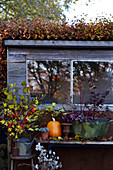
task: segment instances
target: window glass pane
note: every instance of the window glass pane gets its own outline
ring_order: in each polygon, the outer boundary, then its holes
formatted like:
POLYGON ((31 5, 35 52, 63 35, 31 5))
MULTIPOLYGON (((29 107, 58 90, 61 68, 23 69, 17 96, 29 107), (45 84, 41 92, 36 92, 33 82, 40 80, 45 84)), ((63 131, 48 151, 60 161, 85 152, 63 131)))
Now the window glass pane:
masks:
POLYGON ((41 102, 44 103, 50 103, 54 102, 59 104, 66 103, 65 93, 71 94, 70 93, 70 61, 57 61, 48 60, 44 61, 28 61, 28 85, 30 85, 34 88, 33 89, 31 92, 31 96, 36 96, 41 99, 42 98, 41 102), (40 96, 44 95, 43 96, 43 97, 40 96))
POLYGON ((81 104, 85 103, 90 99, 91 93, 92 92, 96 93, 95 94, 99 93, 104 94, 109 90, 110 91, 106 98, 104 103, 109 104, 113 104, 113 67, 113 62, 99 62, 93 61, 95 62, 78 61, 74 61, 73 64, 73 95, 74 103, 81 103, 81 104))

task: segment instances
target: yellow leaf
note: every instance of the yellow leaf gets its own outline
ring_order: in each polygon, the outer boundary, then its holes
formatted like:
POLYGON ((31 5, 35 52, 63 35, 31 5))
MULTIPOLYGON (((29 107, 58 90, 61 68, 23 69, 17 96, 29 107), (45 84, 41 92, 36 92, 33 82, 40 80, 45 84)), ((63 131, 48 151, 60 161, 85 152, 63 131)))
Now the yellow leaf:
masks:
POLYGON ((15 138, 16 139, 19 137, 16 135, 15 138))
POLYGON ((39 104, 38 100, 36 100, 35 103, 37 106, 39 104))
POLYGON ((13 132, 9 135, 11 136, 15 136, 15 134, 13 132))
POLYGON ((3 125, 5 122, 5 120, 1 120, 3 121, 0 121, 3 125))
POLYGON ((29 129, 30 125, 25 125, 27 129, 28 127, 29 129))
POLYGON ((27 110, 28 108, 27 104, 25 107, 24 105, 24 109, 27 110))
POLYGON ((3 125, 8 126, 8 123, 7 122, 3 125))
POLYGON ((76 140, 81 140, 79 139, 83 137, 79 134, 78 133, 75 137, 76 140))
POLYGON ((53 108, 57 107, 56 106, 56 103, 52 103, 53 108))
POLYGON ((12 82, 10 88, 13 88, 13 85, 12 82))
POLYGON ((7 103, 3 103, 3 106, 6 107, 7 105, 7 103))

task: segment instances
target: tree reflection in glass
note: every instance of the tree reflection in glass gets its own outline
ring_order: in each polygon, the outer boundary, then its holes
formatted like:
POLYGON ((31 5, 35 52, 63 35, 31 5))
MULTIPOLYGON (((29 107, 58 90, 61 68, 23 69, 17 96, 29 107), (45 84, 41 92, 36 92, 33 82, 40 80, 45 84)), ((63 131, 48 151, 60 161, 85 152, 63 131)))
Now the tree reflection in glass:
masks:
POLYGON ((108 104, 113 104, 113 72, 113 62, 111 61, 78 61, 74 60, 70 61, 60 61, 62 60, 56 61, 51 60, 41 61, 34 61, 30 60, 32 61, 28 61, 28 85, 32 85, 33 89, 31 92, 32 97, 33 96, 37 96, 39 99, 42 95, 44 96, 42 102, 43 103, 50 103, 54 102, 58 104, 66 104, 67 102, 67 98, 71 97, 69 98, 70 101, 75 104, 83 104, 87 102, 90 99, 92 90, 95 94, 98 93, 104 94, 108 89, 110 92, 106 99, 105 103, 108 104))
POLYGON ((55 61, 47 60, 45 61, 29 61, 28 64, 28 82, 33 88, 31 94, 38 97, 38 98, 42 96, 42 95, 44 96, 43 99, 42 103, 49 103, 53 102, 60 103, 66 103, 65 98, 64 91, 67 91, 69 94, 70 82, 70 62, 66 61, 55 61))
POLYGON ((106 98, 105 104, 113 104, 113 88, 112 90, 113 82, 113 62, 100 62, 92 61, 94 62, 78 61, 74 61, 73 66, 73 97, 74 103, 78 103, 83 104, 87 102, 91 96, 91 92, 99 93, 103 94, 104 93, 108 90, 110 91, 109 95, 106 98))

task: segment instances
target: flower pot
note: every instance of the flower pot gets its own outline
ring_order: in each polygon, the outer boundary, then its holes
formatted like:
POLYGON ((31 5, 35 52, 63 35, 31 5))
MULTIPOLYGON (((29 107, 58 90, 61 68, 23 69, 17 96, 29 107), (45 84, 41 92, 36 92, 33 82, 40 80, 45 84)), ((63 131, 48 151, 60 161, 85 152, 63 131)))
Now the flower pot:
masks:
POLYGON ((70 132, 70 126, 73 124, 71 123, 61 123, 61 124, 63 127, 64 138, 67 139, 68 139, 68 136, 70 132))
POLYGON ((80 123, 82 122, 72 122, 73 130, 76 136, 77 133, 78 134, 82 136, 84 138, 92 138, 97 137, 102 138, 106 136, 109 126, 110 121, 107 119, 104 119, 100 120, 96 120, 85 122, 80 123))
POLYGON ((46 140, 48 138, 49 134, 49 132, 43 132, 41 133, 42 137, 42 140, 46 140))

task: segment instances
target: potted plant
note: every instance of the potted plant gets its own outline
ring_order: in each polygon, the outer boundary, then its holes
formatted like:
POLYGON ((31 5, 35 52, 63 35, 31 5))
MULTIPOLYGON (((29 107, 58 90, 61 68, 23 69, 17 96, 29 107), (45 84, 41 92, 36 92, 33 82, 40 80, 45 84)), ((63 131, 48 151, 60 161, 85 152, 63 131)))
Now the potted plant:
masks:
POLYGON ((38 130, 40 131, 42 136, 42 140, 46 140, 48 138, 49 134, 49 129, 46 127, 42 127, 38 130))
MULTIPOLYGON (((23 91, 23 95, 22 93, 19 97, 19 90, 20 89, 16 88, 16 83, 10 85, 12 86, 8 89, 9 88, 4 88, 3 91, 6 96, 6 98, 4 102, 3 103, 2 110, 2 114, 0 123, 7 127, 7 135, 13 139, 15 139, 15 144, 17 141, 18 146, 23 142, 24 144, 27 143, 27 148, 25 144, 25 148, 27 149, 29 144, 29 146, 30 147, 32 143, 31 141, 31 138, 29 134, 31 134, 31 132, 37 131, 39 128, 36 122, 40 116, 40 111, 38 108, 38 99, 36 98, 32 99, 34 100, 29 101, 28 94, 30 89, 27 86, 24 80, 22 83, 23 91), (26 137, 23 139, 21 139, 21 137, 26 137), (29 140, 28 138, 29 136, 29 140)), ((24 154, 26 152, 25 150, 24 154)))
MULTIPOLYGON (((38 126, 36 125, 35 124, 36 117, 35 117, 39 111, 38 110, 38 99, 36 98, 32 99, 34 100, 29 101, 28 95, 29 89, 26 85, 25 81, 22 82, 23 90, 23 95, 22 93, 19 97, 19 88, 18 90, 15 86, 17 85, 15 83, 11 85, 10 89, 6 88, 3 89, 4 94, 6 95, 6 99, 3 103, 2 110, 2 114, 1 118, 2 120, 0 122, 7 127, 8 132, 8 136, 14 137, 15 139, 21 136, 23 135, 21 134, 28 134, 28 131, 38 130, 38 126)), ((38 117, 37 118, 38 120, 38 117)))
POLYGON ((104 103, 105 98, 109 93, 109 91, 106 91, 106 92, 102 94, 100 93, 91 92, 91 96, 88 102, 82 107, 80 107, 80 110, 73 110, 73 111, 66 114, 62 117, 68 122, 72 122, 72 124, 73 130, 75 135, 78 134, 82 136, 84 138, 88 138, 101 137, 99 138, 105 137, 109 127, 109 124, 111 120, 109 116, 110 111, 109 111, 108 107, 104 108, 103 105, 103 101, 104 103))

